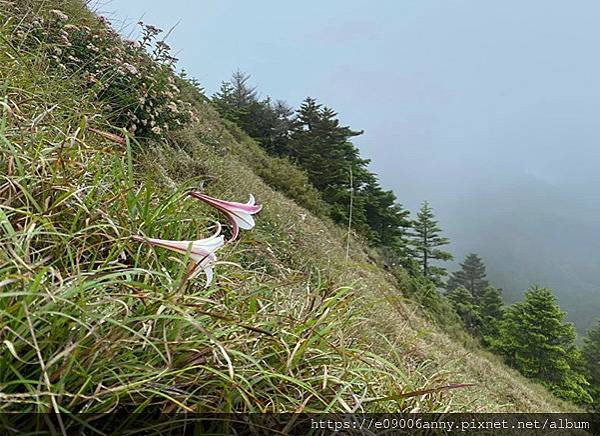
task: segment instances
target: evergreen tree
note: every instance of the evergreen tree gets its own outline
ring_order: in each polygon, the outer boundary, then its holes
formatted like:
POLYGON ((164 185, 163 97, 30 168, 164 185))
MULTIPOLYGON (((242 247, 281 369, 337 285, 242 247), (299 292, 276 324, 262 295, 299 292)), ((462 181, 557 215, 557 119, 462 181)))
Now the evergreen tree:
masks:
POLYGON ((421 273, 439 285, 441 277, 447 274, 446 269, 432 264, 433 261, 445 261, 452 260, 452 255, 438 248, 449 243, 448 239, 441 236, 441 230, 428 203, 424 202, 413 224, 413 230, 410 243, 412 256, 418 260, 421 268, 421 273))
POLYGON ((250 76, 238 70, 232 76, 229 82, 222 82, 220 89, 213 97, 212 99, 220 114, 231 121, 238 123, 244 129, 247 118, 251 111, 251 106, 257 103, 257 94, 255 88, 251 87, 247 84, 250 76))
POLYGON ((473 297, 469 290, 463 287, 457 287, 448 293, 447 296, 456 311, 462 320, 467 330, 473 334, 477 334, 481 323, 481 318, 479 314, 477 306, 474 303, 473 297))
POLYGON ((526 376, 539 380, 559 397, 578 403, 588 403, 592 400, 586 389, 588 384, 583 375, 577 370, 581 362, 581 355, 575 344, 575 331, 573 325, 564 323, 565 313, 561 311, 554 296, 548 289, 534 287, 525 292, 524 301, 518 302, 511 306, 500 326, 500 338, 493 343, 493 348, 505 356, 507 363, 515 367, 526 376))
POLYGON ((411 226, 411 222, 409 218, 410 212, 396 202, 396 198, 392 191, 384 191, 379 185, 374 175, 367 183, 363 190, 359 193, 359 197, 364 198, 364 206, 368 225, 371 230, 371 237, 368 239, 377 244, 392 248, 399 255, 405 258, 408 242, 408 230, 411 226))
POLYGON ((332 218, 337 222, 346 223, 349 217, 350 197, 354 196, 353 220, 354 229, 367 230, 368 226, 364 208, 364 201, 357 195, 372 177, 367 168, 368 160, 362 159, 357 148, 352 145, 350 138, 360 135, 363 131, 354 131, 346 126, 341 126, 336 113, 331 109, 320 105, 315 99, 306 98, 297 112, 297 116, 290 136, 289 153, 295 162, 307 171, 311 183, 323 193, 323 198, 332 205, 332 218))
POLYGON ((488 286, 484 291, 479 301, 478 310, 481 320, 480 333, 485 344, 488 345, 499 336, 499 327, 504 315, 504 307, 501 290, 490 286, 488 286))
POLYGON ((353 131, 349 127, 340 125, 337 115, 332 109, 320 105, 316 100, 309 97, 305 99, 298 111, 291 137, 289 148, 290 155, 303 167, 308 171, 312 182, 319 190, 324 191, 332 187, 336 188, 342 186, 349 188, 349 172, 352 168, 355 189, 360 189, 363 183, 370 177, 366 167, 369 161, 360 158, 358 150, 349 142, 350 138, 361 135, 363 131, 353 131))
POLYGON ((278 155, 286 155, 294 122, 293 117, 294 109, 283 101, 279 100, 273 104, 269 104, 269 107, 272 113, 272 122, 268 132, 267 138, 261 144, 266 148, 268 152, 278 155))
POLYGON ((232 77, 229 83, 231 92, 229 93, 230 105, 235 109, 240 110, 246 108, 257 101, 257 95, 256 88, 248 85, 248 81, 251 76, 238 70, 233 73, 232 77))
POLYGON ((293 109, 281 101, 274 102, 268 97, 260 101, 255 88, 247 84, 250 76, 237 70, 229 81, 223 82, 219 90, 213 97, 213 102, 220 114, 225 118, 235 123, 269 152, 273 154, 281 155, 286 153, 293 123, 293 109))
POLYGON ((590 393, 593 399, 593 408, 596 412, 600 412, 600 321, 598 321, 597 325, 589 331, 584 341, 583 352, 583 357, 585 364, 587 377, 590 384, 590 393))
POLYGON ((225 81, 221 83, 219 91, 213 95, 212 99, 213 103, 222 117, 233 122, 237 123, 239 119, 237 111, 233 103, 233 88, 230 82, 225 82, 225 81))
POLYGON ((475 302, 479 302, 485 290, 489 284, 486 279, 486 268, 481 258, 477 254, 471 253, 466 256, 466 257, 463 263, 461 263, 461 269, 452 273, 447 284, 448 291, 460 286, 464 287, 470 291, 474 298, 475 302))

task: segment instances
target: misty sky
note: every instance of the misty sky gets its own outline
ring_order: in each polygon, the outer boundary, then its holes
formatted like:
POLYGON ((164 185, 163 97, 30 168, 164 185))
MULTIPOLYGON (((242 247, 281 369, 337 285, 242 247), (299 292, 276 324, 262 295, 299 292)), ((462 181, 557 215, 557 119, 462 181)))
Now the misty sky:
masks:
MULTIPOLYGON (((572 285, 598 295, 600 282, 597 254, 600 250, 600 170, 600 128, 600 57, 596 54, 600 43, 600 5, 597 1, 507 0, 500 2, 433 0, 341 1, 337 0, 300 2, 207 0, 191 1, 111 0, 100 7, 117 28, 135 29, 135 21, 142 20, 166 29, 180 22, 168 40, 181 59, 180 64, 211 94, 238 68, 252 75, 252 81, 261 92, 296 106, 308 95, 337 110, 343 122, 366 133, 354 141, 365 156, 372 159, 371 169, 379 175, 385 188, 393 189, 401 202, 414 211, 422 200, 430 200, 448 235, 454 240, 453 250, 459 258, 471 250, 482 253, 496 277, 524 277, 513 286, 525 286, 533 281, 563 288, 586 275, 583 284, 572 285), (528 250, 542 256, 549 250, 564 251, 542 261, 526 260, 528 250), (583 249, 585 275, 575 256, 583 249)), ((593 309, 600 315, 600 305, 593 309)))

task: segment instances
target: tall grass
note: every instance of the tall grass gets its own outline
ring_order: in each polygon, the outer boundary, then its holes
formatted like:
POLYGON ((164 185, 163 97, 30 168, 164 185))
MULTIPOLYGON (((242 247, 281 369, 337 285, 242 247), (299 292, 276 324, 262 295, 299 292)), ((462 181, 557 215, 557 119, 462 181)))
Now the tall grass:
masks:
MULTIPOLYGON (((343 231, 320 220, 270 188, 253 171, 260 162, 268 162, 304 179, 283 161, 273 162, 247 138, 239 139, 200 98, 191 98, 200 120, 158 140, 139 141, 111 122, 112 110, 74 73, 67 73, 50 60, 43 47, 18 46, 14 17, 6 17, 0 32, 0 392, 0 411, 60 411, 100 413, 123 409, 139 412, 263 412, 444 411, 496 407, 495 394, 514 407, 566 407, 527 385, 521 399, 506 400, 508 391, 525 383, 500 365, 478 357, 465 358, 466 352, 426 322, 394 286, 396 282, 371 263, 358 242, 354 240, 346 260, 343 231), (205 289, 202 277, 179 286, 186 271, 185 258, 132 241, 132 234, 175 240, 196 239, 212 233, 216 216, 204 205, 186 198, 185 192, 203 181, 211 194, 231 198, 253 192, 265 206, 255 230, 221 252, 215 284, 205 289), (123 146, 90 129, 118 132, 127 139, 123 146), (472 388, 452 390, 464 381, 479 383, 475 400, 472 388), (481 379, 466 378, 464 368, 481 379)), ((319 209, 321 200, 304 188, 295 189, 288 179, 277 183, 319 209)), ((78 4, 69 2, 71 18, 78 4)))

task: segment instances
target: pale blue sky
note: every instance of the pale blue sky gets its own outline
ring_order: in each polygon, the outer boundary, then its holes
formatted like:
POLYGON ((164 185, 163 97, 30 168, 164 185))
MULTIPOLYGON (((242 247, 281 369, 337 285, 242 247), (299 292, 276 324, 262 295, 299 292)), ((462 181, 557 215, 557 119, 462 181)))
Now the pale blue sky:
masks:
POLYGON ((238 68, 248 73, 262 94, 285 100, 295 106, 308 95, 337 110, 343 122, 367 133, 355 140, 386 188, 393 188, 401 202, 414 211, 422 200, 431 200, 459 258, 472 250, 483 254, 499 277, 513 277, 517 268, 532 273, 513 286, 525 286, 533 280, 562 288, 583 277, 577 255, 585 247, 588 278, 574 286, 598 291, 600 285, 598 253, 600 249, 600 170, 600 56, 600 2, 589 0, 570 2, 562 0, 395 0, 245 1, 219 0, 193 1, 111 0, 101 6, 117 27, 142 20, 166 29, 180 22, 168 40, 181 59, 180 64, 211 93, 238 68), (548 251, 559 258, 534 261, 548 251), (537 255, 526 256, 529 249, 537 255))

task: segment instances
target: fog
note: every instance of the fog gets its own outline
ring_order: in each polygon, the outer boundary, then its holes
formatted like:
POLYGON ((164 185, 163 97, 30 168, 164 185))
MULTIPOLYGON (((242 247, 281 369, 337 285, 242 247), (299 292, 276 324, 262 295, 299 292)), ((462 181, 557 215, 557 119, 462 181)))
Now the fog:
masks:
POLYGON ((414 212, 422 200, 430 200, 459 260, 468 252, 478 252, 486 261, 491 281, 504 289, 506 298, 511 302, 533 283, 553 288, 581 333, 600 315, 600 176, 597 168, 600 161, 600 61, 598 57, 600 4, 590 0, 575 2, 544 0, 491 2, 434 0, 378 1, 237 2, 230 0, 207 0, 203 2, 120 0, 100 3, 99 9, 127 34, 139 18, 167 29, 179 22, 169 38, 185 69, 211 93, 237 68, 249 73, 261 92, 296 105, 309 94, 338 111, 343 122, 366 132, 355 141, 387 188, 394 190, 400 201, 414 212))

